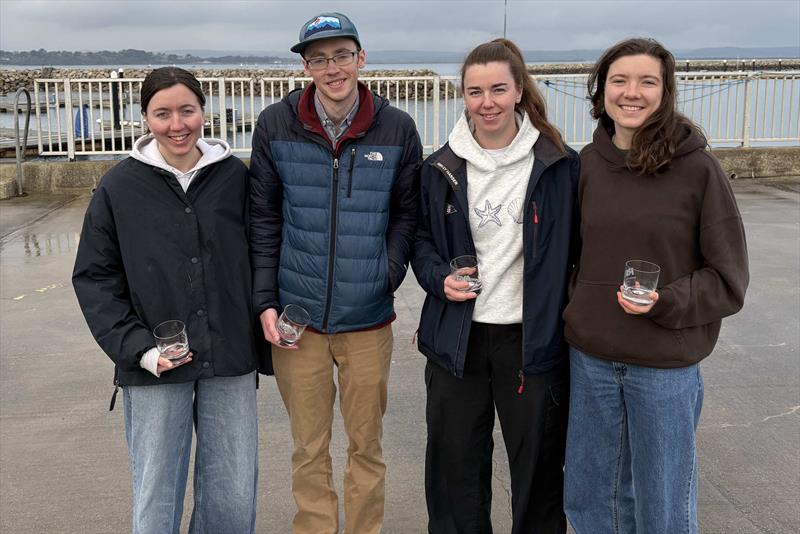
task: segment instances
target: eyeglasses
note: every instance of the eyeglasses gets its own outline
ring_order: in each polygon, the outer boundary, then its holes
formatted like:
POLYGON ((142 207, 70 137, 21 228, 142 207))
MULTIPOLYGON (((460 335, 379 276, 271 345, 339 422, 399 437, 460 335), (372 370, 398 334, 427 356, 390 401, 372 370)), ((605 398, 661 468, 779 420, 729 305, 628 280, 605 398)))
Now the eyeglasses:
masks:
POLYGON ((329 62, 333 61, 337 66, 342 67, 349 65, 354 61, 358 51, 351 51, 337 54, 331 57, 318 57, 306 60, 304 60, 307 67, 311 70, 321 70, 327 68, 329 62))

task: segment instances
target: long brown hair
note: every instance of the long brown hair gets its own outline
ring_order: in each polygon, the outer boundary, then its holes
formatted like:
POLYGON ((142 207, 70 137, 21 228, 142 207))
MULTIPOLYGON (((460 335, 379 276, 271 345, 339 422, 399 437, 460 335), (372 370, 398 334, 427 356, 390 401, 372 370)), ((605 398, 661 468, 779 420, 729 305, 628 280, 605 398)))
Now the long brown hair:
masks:
POLYGON ((592 117, 601 121, 601 126, 613 126, 613 121, 606 112, 604 105, 605 87, 610 66, 621 57, 636 55, 648 55, 658 60, 661 65, 663 94, 659 106, 634 133, 627 159, 628 168, 644 174, 654 173, 670 163, 686 128, 690 128, 705 139, 699 128, 689 119, 677 111, 677 95, 674 56, 656 40, 648 38, 631 38, 618 43, 604 52, 595 65, 588 78, 588 93, 592 106, 591 113, 592 117))
POLYGON ((508 64, 513 78, 517 86, 522 88, 522 97, 520 103, 516 105, 516 109, 523 111, 527 114, 533 126, 555 143, 561 152, 565 152, 565 146, 560 133, 547 119, 544 99, 528 73, 520 49, 510 40, 500 38, 489 42, 479 45, 468 54, 461 68, 461 85, 464 86, 464 76, 468 67, 477 64, 484 65, 491 62, 503 62, 508 64))

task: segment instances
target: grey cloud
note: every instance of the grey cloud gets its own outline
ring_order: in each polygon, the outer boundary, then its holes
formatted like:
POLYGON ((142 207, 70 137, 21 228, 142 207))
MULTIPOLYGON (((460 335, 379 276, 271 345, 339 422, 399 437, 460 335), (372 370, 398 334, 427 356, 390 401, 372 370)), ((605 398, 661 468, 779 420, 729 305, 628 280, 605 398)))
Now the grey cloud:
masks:
MULTIPOLYGON (((182 49, 249 50, 260 52, 285 51, 294 43, 301 23, 321 11, 343 11, 356 21, 366 50, 436 50, 461 51, 503 33, 503 0, 481 0, 251 1, 53 0, 0 0, 0 48, 13 50, 38 48, 75 50, 137 48, 149 50, 182 49)), ((651 35, 661 40, 669 47, 679 49, 719 46, 800 46, 800 3, 795 0, 748 1, 692 0, 560 0, 508 0, 508 35, 524 49, 556 50, 605 47, 622 38, 633 35, 651 35)))

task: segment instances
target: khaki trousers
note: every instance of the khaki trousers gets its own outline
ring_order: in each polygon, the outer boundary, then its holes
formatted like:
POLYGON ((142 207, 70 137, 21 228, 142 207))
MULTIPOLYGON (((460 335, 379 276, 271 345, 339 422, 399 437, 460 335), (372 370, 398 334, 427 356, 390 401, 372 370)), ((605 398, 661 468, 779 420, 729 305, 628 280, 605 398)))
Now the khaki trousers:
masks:
POLYGON ((285 350, 273 346, 273 364, 278 387, 289 416, 294 445, 292 460, 292 490, 297 509, 293 522, 293 534, 336 534, 338 530, 338 501, 333 482, 331 457, 329 452, 336 388, 334 381, 334 365, 338 370, 338 381, 340 389, 340 408, 349 442, 344 479, 345 534, 380 533, 383 524, 385 467, 382 455, 382 420, 387 404, 387 389, 393 343, 391 324, 380 329, 327 335, 306 331, 298 344, 299 350, 285 350))

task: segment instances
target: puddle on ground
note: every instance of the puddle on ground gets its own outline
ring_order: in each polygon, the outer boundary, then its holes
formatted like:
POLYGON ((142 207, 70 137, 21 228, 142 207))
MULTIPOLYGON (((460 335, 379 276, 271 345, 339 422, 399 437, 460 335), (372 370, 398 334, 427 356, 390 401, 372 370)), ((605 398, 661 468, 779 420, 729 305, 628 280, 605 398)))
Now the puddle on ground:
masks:
POLYGON ((14 257, 22 257, 31 259, 54 255, 75 254, 80 238, 80 234, 76 232, 62 233, 28 233, 24 232, 2 243, 2 254, 5 258, 14 257))

